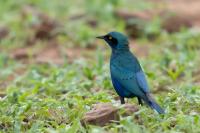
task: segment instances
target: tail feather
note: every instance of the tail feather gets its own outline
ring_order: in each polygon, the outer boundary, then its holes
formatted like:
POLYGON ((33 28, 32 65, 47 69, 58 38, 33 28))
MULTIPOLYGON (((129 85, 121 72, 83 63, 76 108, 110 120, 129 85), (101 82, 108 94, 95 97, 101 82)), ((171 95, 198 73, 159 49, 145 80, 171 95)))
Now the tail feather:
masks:
POLYGON ((150 104, 149 104, 151 108, 155 109, 159 114, 165 114, 165 111, 155 102, 150 102, 150 104))
POLYGON ((155 101, 149 94, 145 95, 147 96, 148 100, 147 104, 153 109, 154 109, 160 114, 165 114, 165 112, 155 101))

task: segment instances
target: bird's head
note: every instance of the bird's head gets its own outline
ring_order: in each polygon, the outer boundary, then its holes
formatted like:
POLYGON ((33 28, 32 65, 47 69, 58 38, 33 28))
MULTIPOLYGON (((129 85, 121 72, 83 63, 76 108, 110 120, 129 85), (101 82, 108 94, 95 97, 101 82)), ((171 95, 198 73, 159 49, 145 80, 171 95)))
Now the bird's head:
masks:
POLYGON ((112 49, 117 50, 125 50, 127 49, 128 51, 129 47, 128 44, 129 46, 129 44, 127 36, 126 36, 123 34, 119 32, 111 32, 107 34, 102 36, 98 36, 97 38, 105 40, 109 45, 112 49))

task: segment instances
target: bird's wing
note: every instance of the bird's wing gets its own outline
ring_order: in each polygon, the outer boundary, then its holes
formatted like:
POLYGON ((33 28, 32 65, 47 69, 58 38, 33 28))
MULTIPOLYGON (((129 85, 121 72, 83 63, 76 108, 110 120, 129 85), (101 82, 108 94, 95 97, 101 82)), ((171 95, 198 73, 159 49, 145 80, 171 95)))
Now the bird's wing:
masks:
POLYGON ((124 53, 122 57, 122 55, 117 57, 116 59, 111 60, 111 66, 110 64, 111 69, 111 73, 112 71, 120 77, 118 78, 124 79, 128 79, 134 76, 137 70, 138 72, 141 68, 140 69, 140 65, 136 58, 130 53, 124 53))
POLYGON ((129 74, 127 69, 126 72, 124 69, 124 72, 122 68, 122 70, 115 67, 116 66, 111 66, 112 71, 111 74, 112 79, 114 82, 113 81, 114 85, 114 86, 116 90, 116 91, 120 91, 117 93, 123 94, 125 92, 129 92, 131 96, 132 93, 132 96, 136 96, 145 97, 144 95, 144 91, 143 90, 138 83, 136 76, 136 73, 129 71, 129 74))
POLYGON ((136 73, 136 78, 137 82, 140 87, 145 93, 149 93, 149 89, 148 84, 146 80, 146 78, 144 73, 142 70, 136 73))
POLYGON ((123 97, 130 96, 132 93, 122 86, 123 84, 120 83, 117 79, 116 77, 115 79, 115 77, 111 75, 112 82, 115 89, 118 94, 119 95, 123 97))
POLYGON ((145 77, 144 73, 143 73, 139 63, 137 59, 130 53, 126 53, 128 54, 123 54, 123 56, 120 56, 112 62, 111 63, 111 75, 115 78, 119 85, 120 84, 124 89, 124 90, 128 91, 137 96, 144 97, 145 93, 148 92, 148 86, 145 77))

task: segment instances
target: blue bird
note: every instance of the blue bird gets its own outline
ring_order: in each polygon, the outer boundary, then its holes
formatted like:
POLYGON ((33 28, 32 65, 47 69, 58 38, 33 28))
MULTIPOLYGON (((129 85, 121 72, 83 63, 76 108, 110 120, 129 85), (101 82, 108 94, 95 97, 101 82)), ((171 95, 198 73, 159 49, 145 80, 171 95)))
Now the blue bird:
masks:
POLYGON ((111 32, 107 34, 106 35, 97 37, 97 38, 105 40, 112 50, 112 52, 110 60, 110 72, 113 86, 120 98, 121 104, 125 104, 125 102, 124 98, 130 98, 137 97, 139 104, 143 105, 143 101, 153 109, 155 109, 158 113, 163 114, 164 114, 164 110, 160 107, 152 97, 150 94, 149 88, 146 79, 145 75, 137 59, 131 52, 129 48, 129 44, 128 39, 126 36, 121 33, 117 32, 111 32))

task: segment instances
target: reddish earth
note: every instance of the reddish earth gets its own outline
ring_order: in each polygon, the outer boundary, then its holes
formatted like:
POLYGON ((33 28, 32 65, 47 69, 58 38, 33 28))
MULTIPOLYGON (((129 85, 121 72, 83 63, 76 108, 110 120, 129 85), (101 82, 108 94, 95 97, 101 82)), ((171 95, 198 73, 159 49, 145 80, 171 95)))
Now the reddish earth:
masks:
POLYGON ((33 32, 33 36, 31 36, 28 38, 27 39, 27 45, 31 45, 35 43, 38 40, 48 40, 53 38, 58 34, 59 34, 57 29, 60 28, 61 28, 61 26, 60 24, 56 19, 52 18, 45 13, 41 11, 36 7, 32 5, 27 5, 23 7, 21 12, 22 18, 22 19, 26 19, 31 16, 35 17, 38 20, 37 23, 31 23, 29 26, 29 27, 33 32))
POLYGON ((167 31, 170 32, 175 32, 179 31, 182 27, 200 27, 200 1, 198 0, 189 0, 191 1, 183 0, 170 0, 166 1, 160 0, 151 0, 155 5, 153 9, 136 12, 132 12, 125 10, 117 10, 115 13, 116 16, 126 21, 126 28, 128 32, 132 37, 136 37, 140 36, 143 26, 142 24, 147 22, 153 20, 153 18, 158 17, 161 19, 161 27, 167 31), (138 23, 130 23, 131 21, 129 20, 134 19, 138 21, 138 23))
POLYGON ((6 95, 5 91, 10 82, 14 81, 14 79, 15 79, 19 76, 23 75, 26 71, 26 68, 19 68, 15 70, 13 70, 12 74, 8 75, 8 76, 1 80, 0 81, 0 97, 4 97, 6 95))
POLYGON ((3 26, 1 26, 0 29, 0 41, 6 37, 7 37, 9 33, 9 29, 7 27, 3 26))
POLYGON ((195 84, 200 85, 200 70, 195 70, 192 74, 194 80, 193 80, 195 84))
MULTIPOLYGON (((55 19, 50 17, 33 6, 29 5, 22 8, 22 18, 25 19, 30 15, 34 16, 40 20, 38 23, 30 25, 30 29, 35 33, 27 39, 27 43, 26 47, 16 49, 12 51, 10 57, 16 60, 24 61, 22 62, 26 63, 49 63, 49 62, 57 64, 63 64, 64 58, 65 56, 70 63, 77 58, 88 56, 84 53, 89 53, 95 50, 80 48, 61 48, 57 42, 55 41, 56 31, 57 28, 60 28, 60 24, 55 19), (47 41, 43 48, 39 50, 33 50, 34 45, 37 41, 41 39, 47 41)), ((159 16, 163 21, 162 25, 164 29, 170 32, 174 32, 179 30, 181 26, 189 27, 200 26, 200 0, 189 0, 191 1, 183 0, 171 0, 167 1, 157 0, 152 0, 158 5, 156 9, 142 11, 138 12, 131 12, 123 10, 119 10, 115 12, 115 15, 123 19, 127 22, 130 19, 134 18, 139 19, 142 21, 149 21, 155 17, 155 16, 159 16)), ((130 46, 138 57, 145 57, 149 55, 149 50, 151 46, 149 45, 140 45, 135 43, 137 42, 130 40, 130 46)), ((8 27, 0 27, 0 39, 5 38, 9 33, 8 27)), ((137 26, 133 27, 127 23, 127 28, 131 30, 132 34, 136 34, 135 27, 137 30, 137 26)), ((89 20, 88 24, 95 27, 98 23, 94 20, 89 20)), ((10 79, 12 80, 13 78, 11 75, 10 79)), ((22 72, 18 74, 23 74, 22 72)))
POLYGON ((36 54, 36 58, 35 59, 36 63, 50 63, 59 64, 63 64, 64 59, 61 56, 61 52, 57 43, 53 42, 52 42, 49 44, 41 50, 36 54))
MULTIPOLYGON (((83 56, 84 51, 89 51, 88 49, 74 48, 70 48, 65 50, 66 52, 61 51, 58 44, 54 40, 55 31, 59 26, 59 22, 58 22, 32 5, 28 5, 23 7, 22 12, 22 18, 27 19, 25 18, 31 15, 34 16, 40 20, 37 24, 32 24, 30 28, 32 28, 34 32, 34 36, 30 37, 27 42, 28 46, 24 48, 20 48, 13 51, 11 57, 17 60, 25 60, 31 57, 37 63, 46 63, 50 62, 58 64, 63 64, 63 57, 66 57, 70 60, 83 56), (33 44, 39 39, 46 39, 47 43, 42 50, 38 51, 33 51, 31 54, 29 51, 32 47, 29 46, 29 44, 33 44)), ((191 27, 192 26, 197 26, 200 22, 200 11, 199 4, 200 6, 200 1, 196 0, 187 1, 185 0, 161 1, 163 0, 152 0, 158 7, 151 10, 147 10, 138 12, 130 12, 122 10, 118 10, 115 14, 126 21, 131 18, 135 18, 139 19, 143 21, 148 21, 152 19, 156 16, 160 16, 164 20, 162 25, 164 29, 170 32, 178 31, 181 26, 191 27)), ((132 40, 130 46, 138 56, 148 56, 149 52, 149 45, 138 45, 132 40)), ((128 27, 132 25, 127 25, 129 30, 130 28, 132 33, 137 34, 134 28, 128 27)), ((3 28, 2 36, 5 36, 7 33, 7 29, 3 28)), ((91 20, 91 26, 96 24, 95 20, 91 20)), ((85 16, 82 15, 77 18, 85 16)))
POLYGON ((133 51, 136 56, 141 57, 147 57, 149 54, 149 50, 151 46, 150 44, 148 45, 137 44, 135 40, 130 40, 130 47, 133 51))
POLYGON ((94 49, 82 48, 78 47, 72 48, 64 48, 57 43, 53 41, 46 44, 44 44, 44 47, 38 50, 39 49, 34 50, 33 46, 28 46, 23 48, 19 48, 12 51, 10 55, 11 58, 22 62, 27 64, 30 63, 36 63, 43 64, 50 63, 59 64, 59 65, 64 63, 64 57, 68 59, 66 60, 70 63, 74 61, 75 59, 84 58, 89 58, 89 57, 92 52, 93 54, 95 50, 94 49))
POLYGON ((26 59, 30 56, 35 56, 35 54, 34 53, 30 54, 29 53, 29 48, 27 47, 23 47, 25 48, 18 48, 12 51, 10 55, 10 57, 16 60, 21 60, 26 59))

